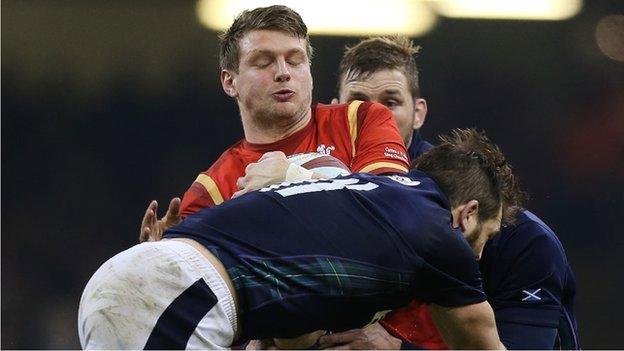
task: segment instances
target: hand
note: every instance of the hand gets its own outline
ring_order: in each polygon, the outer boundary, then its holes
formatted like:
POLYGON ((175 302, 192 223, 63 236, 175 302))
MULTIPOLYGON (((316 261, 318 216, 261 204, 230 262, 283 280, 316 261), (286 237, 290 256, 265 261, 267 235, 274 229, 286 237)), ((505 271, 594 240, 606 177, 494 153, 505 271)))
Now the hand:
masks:
POLYGON ((285 179, 288 168, 291 163, 283 152, 277 151, 273 152, 267 152, 256 162, 248 165, 245 170, 245 175, 237 180, 237 185, 240 190, 236 192, 231 196, 234 198, 269 185, 282 183, 285 179))
POLYGON ((169 206, 165 215, 162 219, 158 220, 156 216, 158 207, 157 201, 153 200, 149 205, 144 215, 141 225, 139 242, 152 241, 157 241, 161 239, 165 230, 170 227, 177 224, 181 221, 180 214, 181 198, 174 197, 170 202, 169 206))
POLYGON ((246 345, 245 350, 275 350, 279 349, 275 346, 273 339, 264 339, 262 340, 252 340, 246 345))
POLYGON ((374 323, 362 329, 355 329, 344 332, 330 334, 323 336, 319 339, 319 348, 324 349, 391 349, 398 350, 401 346, 401 340, 392 336, 378 323, 374 323))

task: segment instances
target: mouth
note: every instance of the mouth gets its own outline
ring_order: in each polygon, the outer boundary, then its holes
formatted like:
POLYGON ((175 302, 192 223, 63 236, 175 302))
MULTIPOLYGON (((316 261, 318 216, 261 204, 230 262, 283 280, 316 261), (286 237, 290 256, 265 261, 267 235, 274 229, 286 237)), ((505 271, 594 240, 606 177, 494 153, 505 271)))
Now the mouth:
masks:
POLYGON ((295 94, 295 92, 289 89, 280 89, 280 90, 273 92, 272 95, 277 101, 281 102, 285 102, 291 99, 295 94))

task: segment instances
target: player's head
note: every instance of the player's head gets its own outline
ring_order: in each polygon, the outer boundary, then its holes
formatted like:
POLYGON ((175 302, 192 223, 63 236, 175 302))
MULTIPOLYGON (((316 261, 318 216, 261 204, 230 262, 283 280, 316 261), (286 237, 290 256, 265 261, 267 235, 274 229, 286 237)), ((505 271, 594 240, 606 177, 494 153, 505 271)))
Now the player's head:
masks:
POLYGON ((248 118, 263 126, 270 126, 298 115, 307 113, 310 108, 312 93, 312 79, 310 69, 310 62, 313 51, 310 43, 306 25, 298 14, 286 6, 276 5, 244 11, 236 17, 233 23, 220 37, 220 54, 221 80, 224 91, 238 102, 244 121, 248 118))
POLYGON ((375 37, 363 40, 353 47, 347 47, 340 63, 339 69, 338 96, 341 103, 357 100, 377 102, 385 105, 392 111, 402 137, 407 146, 411 142, 413 130, 420 128, 424 122, 427 111, 426 101, 420 97, 419 74, 415 58, 420 50, 420 46, 414 46, 413 42, 406 37, 396 36, 392 37, 375 37))
POLYGON ((521 205, 523 194, 520 190, 511 166, 499 148, 489 140, 485 134, 474 129, 455 129, 448 136, 441 136, 438 145, 415 160, 412 166, 428 174, 447 195, 451 204, 454 226, 459 227, 474 250, 477 258, 480 258, 485 242, 500 230, 501 221, 512 222, 516 211, 521 205))

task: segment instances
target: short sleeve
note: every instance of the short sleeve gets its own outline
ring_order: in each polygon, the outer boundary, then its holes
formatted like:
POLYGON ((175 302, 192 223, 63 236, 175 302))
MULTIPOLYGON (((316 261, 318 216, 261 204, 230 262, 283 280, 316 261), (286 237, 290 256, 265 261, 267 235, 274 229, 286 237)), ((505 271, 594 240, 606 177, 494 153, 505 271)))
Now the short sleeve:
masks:
POLYGON ((449 232, 444 234, 444 239, 435 245, 439 248, 423 255, 426 262, 424 268, 419 271, 417 284, 420 284, 423 293, 420 297, 423 301, 446 307, 463 306, 482 302, 486 300, 480 272, 474 253, 459 231, 449 229, 449 232))

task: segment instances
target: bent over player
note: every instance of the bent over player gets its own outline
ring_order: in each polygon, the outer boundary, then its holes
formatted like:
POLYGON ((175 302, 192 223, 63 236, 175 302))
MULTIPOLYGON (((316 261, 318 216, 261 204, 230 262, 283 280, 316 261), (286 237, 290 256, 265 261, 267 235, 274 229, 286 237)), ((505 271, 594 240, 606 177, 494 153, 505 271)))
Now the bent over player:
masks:
POLYGON ((416 168, 406 176, 379 176, 358 174, 332 179, 280 184, 241 196, 216 207, 203 209, 167 231, 163 240, 136 245, 105 262, 87 284, 80 303, 79 332, 82 346, 86 348, 132 348, 163 349, 228 347, 234 342, 254 338, 291 338, 320 330, 339 331, 366 325, 382 312, 404 305, 415 298, 430 305, 433 319, 449 346, 469 349, 501 348, 491 307, 486 301, 476 259, 488 238, 498 233, 509 193, 516 190, 514 177, 500 150, 483 135, 472 130, 456 130, 451 137, 442 138, 441 144, 420 158, 416 168))

